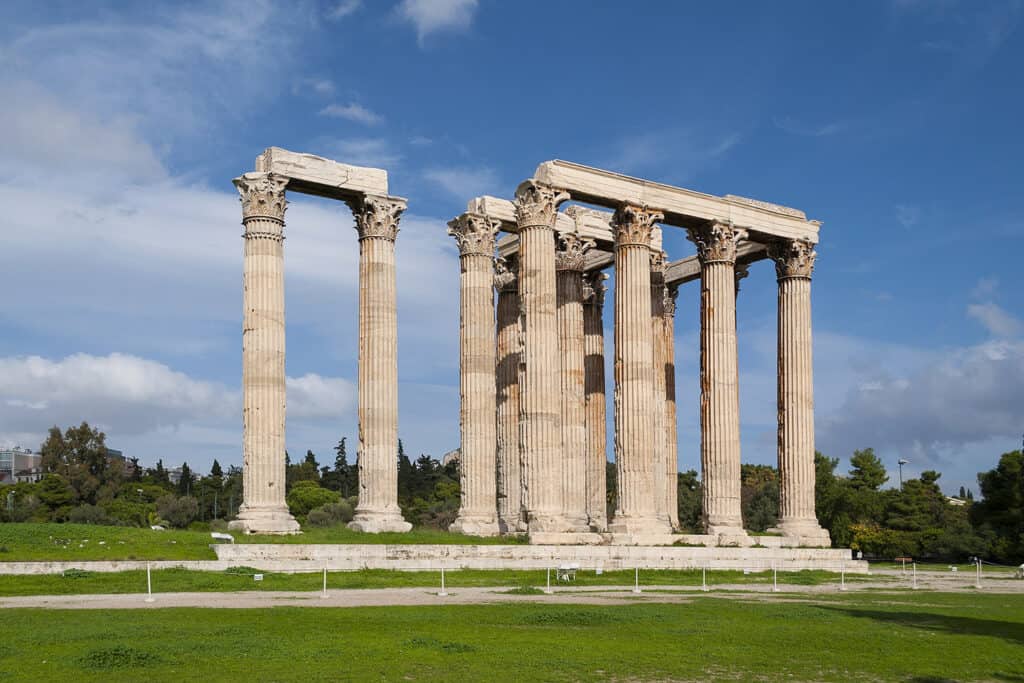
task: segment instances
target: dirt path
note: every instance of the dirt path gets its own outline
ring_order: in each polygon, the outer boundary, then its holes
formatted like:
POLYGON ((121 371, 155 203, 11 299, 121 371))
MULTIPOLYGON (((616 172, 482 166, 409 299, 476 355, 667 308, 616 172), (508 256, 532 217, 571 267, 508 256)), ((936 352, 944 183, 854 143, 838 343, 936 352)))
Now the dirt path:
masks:
MULTIPOLYGON (((413 606, 518 602, 535 602, 553 604, 613 605, 639 602, 686 603, 697 595, 710 595, 724 599, 799 600, 840 594, 839 579, 833 583, 810 586, 779 585, 779 594, 773 593, 771 584, 727 584, 709 587, 711 591, 704 593, 700 586, 644 586, 641 593, 632 593, 632 586, 580 587, 557 586, 550 594, 522 595, 508 592, 510 588, 488 587, 450 587, 447 596, 440 596, 435 588, 331 589, 324 598, 320 592, 207 592, 154 594, 152 602, 145 602, 145 595, 134 594, 0 597, 0 608, 99 609, 145 609, 177 607, 236 608, 261 608, 277 606, 336 607, 383 606, 413 606)), ((846 594, 869 591, 874 595, 895 595, 912 591, 912 578, 897 572, 877 572, 869 577, 858 577, 846 582, 846 594)), ((948 592, 975 592, 974 577, 936 572, 918 572, 918 590, 948 592)), ((1024 582, 1007 577, 992 576, 983 578, 981 591, 1024 595, 1024 582)))

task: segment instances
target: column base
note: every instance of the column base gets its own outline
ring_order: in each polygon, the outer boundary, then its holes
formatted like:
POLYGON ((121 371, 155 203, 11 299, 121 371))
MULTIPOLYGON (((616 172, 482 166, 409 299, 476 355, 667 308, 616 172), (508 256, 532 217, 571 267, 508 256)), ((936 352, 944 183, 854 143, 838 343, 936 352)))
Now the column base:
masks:
POLYGON ((572 531, 572 526, 566 518, 560 514, 554 514, 537 513, 530 514, 527 526, 528 534, 532 535, 539 532, 546 533, 564 533, 572 531))
POLYGON ((713 536, 738 537, 746 537, 748 534, 741 524, 729 523, 723 523, 719 524, 709 523, 706 527, 706 534, 713 536))
POLYGON ((498 521, 499 530, 501 534, 513 534, 527 531, 526 525, 519 516, 513 517, 503 517, 499 516, 498 521))
POLYGON ((603 517, 592 517, 589 521, 589 527, 592 532, 601 533, 608 531, 608 526, 607 519, 603 517))
POLYGON ((671 530, 667 523, 654 516, 646 517, 639 517, 616 515, 608 526, 608 532, 622 536, 638 536, 671 534, 671 530))
POLYGON ((357 510, 353 519, 347 526, 351 529, 367 533, 398 532, 404 533, 410 531, 412 527, 411 523, 404 520, 398 511, 383 511, 357 510))
POLYGON ((229 530, 240 531, 246 534, 290 535, 301 533, 300 525, 289 512, 286 506, 258 507, 248 507, 243 504, 239 511, 237 518, 228 524, 229 530))
POLYGON ((831 540, 829 532, 818 524, 816 520, 783 520, 775 527, 768 529, 768 533, 776 533, 788 538, 795 538, 800 546, 815 547, 831 547, 831 540))
POLYGON ((489 537, 499 535, 501 530, 498 522, 495 517, 483 515, 460 515, 449 527, 447 531, 472 536, 489 537))
POLYGON ((585 514, 581 516, 566 516, 566 520, 570 533, 577 533, 586 534, 592 532, 588 519, 585 514))
POLYGON ((579 533, 577 532, 530 532, 529 537, 529 541, 531 545, 600 545, 605 543, 606 539, 600 534, 588 532, 579 533))

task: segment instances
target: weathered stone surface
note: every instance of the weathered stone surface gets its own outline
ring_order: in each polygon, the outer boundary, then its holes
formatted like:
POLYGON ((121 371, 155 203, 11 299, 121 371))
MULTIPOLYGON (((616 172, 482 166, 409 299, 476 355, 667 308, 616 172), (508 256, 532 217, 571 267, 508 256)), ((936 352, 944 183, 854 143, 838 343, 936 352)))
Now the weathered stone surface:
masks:
POLYGON ((291 152, 278 147, 270 147, 258 156, 255 163, 255 171, 275 174, 288 178, 288 190, 342 200, 358 199, 363 194, 388 196, 388 179, 386 170, 344 164, 312 154, 291 152))
POLYGON ((614 208, 623 202, 649 206, 664 213, 664 224, 690 228, 709 221, 731 222, 736 226, 755 231, 762 235, 817 242, 819 223, 792 214, 797 210, 743 198, 718 197, 560 160, 542 162, 533 174, 536 180, 569 192, 572 199, 614 208))
POLYGON ((522 332, 520 322, 520 305, 518 281, 518 264, 514 256, 507 259, 496 259, 494 281, 497 292, 496 390, 497 438, 497 501, 499 525, 501 533, 513 533, 527 530, 523 510, 521 462, 519 425, 520 417, 520 376, 522 332))
POLYGON ((585 357, 584 361, 585 379, 585 417, 587 445, 586 486, 587 514, 591 530, 597 532, 607 531, 606 472, 607 461, 606 430, 606 402, 605 349, 603 325, 603 310, 606 287, 604 283, 608 276, 599 271, 587 273, 584 279, 584 295, 583 300, 585 357))

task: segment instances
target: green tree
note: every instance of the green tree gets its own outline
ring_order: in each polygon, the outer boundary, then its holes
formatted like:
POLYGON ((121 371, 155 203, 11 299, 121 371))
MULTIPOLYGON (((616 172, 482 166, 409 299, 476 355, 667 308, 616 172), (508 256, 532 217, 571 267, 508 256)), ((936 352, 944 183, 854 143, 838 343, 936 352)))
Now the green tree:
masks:
POLYGON ((741 503, 742 515, 746 528, 758 532, 763 532, 777 523, 779 511, 779 487, 778 472, 776 468, 768 465, 741 464, 741 503))
POLYGON ((191 495, 195 482, 195 476, 186 461, 182 466, 181 471, 181 475, 176 486, 176 491, 179 496, 191 495))
POLYGON ((702 511, 702 495, 701 484, 696 471, 691 469, 684 472, 677 473, 677 508, 680 527, 684 530, 693 533, 702 533, 701 515, 702 511))
POLYGON ((884 466, 880 460, 874 453, 872 447, 862 450, 856 450, 850 460, 851 468, 849 474, 850 483, 855 489, 877 491, 888 479, 884 466))
POLYGON ((983 532, 993 536, 992 553, 999 561, 1017 563, 1024 560, 1024 454, 1019 450, 1002 454, 995 469, 977 474, 982 500, 971 504, 971 516, 975 524, 983 532))
POLYGON ((77 427, 69 427, 63 434, 56 425, 50 429, 47 437, 40 448, 42 459, 42 468, 44 472, 60 474, 73 490, 77 501, 94 505, 99 498, 100 491, 105 483, 111 482, 116 486, 123 477, 123 468, 113 469, 108 460, 104 433, 90 427, 87 422, 83 422, 77 427))
POLYGON ((339 502, 340 498, 338 493, 320 487, 318 483, 314 481, 304 480, 296 483, 287 495, 286 500, 291 514, 301 521, 305 521, 306 515, 312 510, 327 504, 339 502))
POLYGON ((62 514, 66 516, 67 510, 76 500, 76 493, 66 479, 60 474, 51 473, 44 476, 39 483, 36 493, 41 503, 45 505, 55 513, 60 510, 65 510, 62 514))

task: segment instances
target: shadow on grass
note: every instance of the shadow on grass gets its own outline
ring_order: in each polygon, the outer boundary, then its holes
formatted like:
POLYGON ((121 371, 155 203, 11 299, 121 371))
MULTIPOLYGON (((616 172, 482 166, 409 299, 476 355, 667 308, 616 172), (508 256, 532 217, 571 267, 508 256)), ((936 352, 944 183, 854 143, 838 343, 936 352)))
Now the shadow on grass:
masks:
MULTIPOLYGON (((858 609, 852 607, 822 606, 822 609, 839 612, 849 616, 872 619, 877 621, 936 632, 976 636, 988 636, 1002 639, 1013 644, 1024 645, 1024 624, 1004 621, 921 612, 906 612, 858 609)), ((1003 680, 1024 681, 1023 677, 1011 675, 1003 680)), ((939 678, 935 679, 921 678, 916 680, 921 682, 945 680, 939 678)))
MULTIPOLYGON (((940 677, 920 676, 915 676, 910 678, 906 679, 906 683, 960 683, 960 680, 940 677)), ((992 676, 992 680, 999 681, 1005 681, 1011 683, 1015 683, 1024 682, 1024 676, 1011 674, 995 673, 992 676)))

